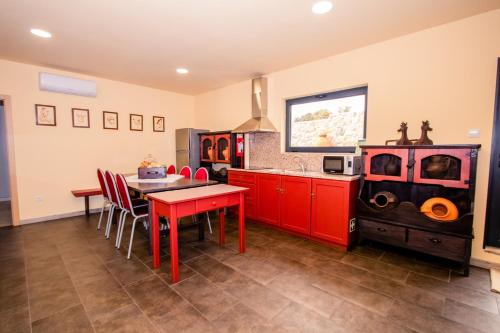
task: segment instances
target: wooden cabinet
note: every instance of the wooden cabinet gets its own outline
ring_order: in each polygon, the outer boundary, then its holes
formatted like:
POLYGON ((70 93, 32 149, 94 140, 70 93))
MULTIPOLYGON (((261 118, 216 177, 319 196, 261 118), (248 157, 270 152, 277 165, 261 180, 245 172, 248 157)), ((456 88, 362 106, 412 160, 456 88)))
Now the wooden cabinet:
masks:
POLYGON ((311 235, 318 238, 347 246, 349 241, 349 220, 353 217, 349 215, 351 211, 349 208, 350 202, 350 183, 348 182, 318 179, 312 179, 312 208, 311 231, 311 235))
POLYGON ((281 214, 280 219, 282 228, 309 235, 311 228, 310 217, 311 219, 311 178, 300 177, 282 176, 281 179, 281 196, 279 206, 281 214))
POLYGON ((205 162, 224 163, 231 164, 231 133, 222 133, 220 134, 204 134, 200 136, 200 150, 201 148, 200 157, 201 161, 205 162))
POLYGON ((392 147, 367 145, 362 147, 363 151, 365 171, 361 178, 362 187, 357 200, 357 216, 359 223, 359 240, 370 239, 456 261, 462 263, 464 275, 468 275, 473 231, 476 167, 479 145, 448 145, 396 146, 392 147), (378 206, 375 197, 393 197, 390 205, 378 206), (453 209, 459 213, 451 220, 445 220, 442 213, 453 209), (438 201, 428 205, 429 199, 438 199, 438 201))
POLYGON ((258 220, 274 225, 280 225, 280 211, 281 179, 281 175, 271 174, 259 174, 257 177, 257 216, 258 220))
POLYGON ((230 185, 246 187, 251 189, 245 193, 245 216, 263 223, 313 239, 318 239, 346 247, 351 243, 352 239, 351 235, 354 230, 349 230, 350 222, 354 217, 355 200, 359 182, 355 180, 351 181, 342 181, 294 176, 284 176, 277 174, 256 173, 241 171, 230 170, 228 177, 230 185))

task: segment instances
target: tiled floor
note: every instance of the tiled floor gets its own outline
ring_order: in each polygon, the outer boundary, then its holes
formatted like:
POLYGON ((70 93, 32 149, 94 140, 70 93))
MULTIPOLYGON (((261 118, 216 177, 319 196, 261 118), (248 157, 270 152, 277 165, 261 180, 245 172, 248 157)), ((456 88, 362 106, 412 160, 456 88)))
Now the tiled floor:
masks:
MULTIPOLYGON (((470 278, 465 278, 448 269, 431 265, 426 260, 368 244, 346 253, 251 223, 247 223, 247 252, 243 256, 237 253, 237 237, 235 223, 229 218, 227 230, 227 247, 221 248, 215 243, 217 228, 212 236, 207 233, 209 240, 198 242, 196 229, 181 233, 181 282, 171 286, 168 259, 168 239, 162 240, 164 254, 161 269, 154 271, 150 269, 151 260, 144 235, 138 232, 132 259, 125 260, 125 245, 119 251, 114 249, 114 239, 104 240, 103 231, 96 231, 97 215, 88 219, 81 217, 36 224, 14 229, 0 229, 0 332, 10 332, 291 332, 500 332, 500 296, 489 291, 489 272, 473 267, 470 278)), ((124 245, 128 242, 129 230, 125 230, 124 245)))
POLYGON ((11 210, 10 201, 0 201, 0 227, 6 226, 10 226, 11 224, 11 210))

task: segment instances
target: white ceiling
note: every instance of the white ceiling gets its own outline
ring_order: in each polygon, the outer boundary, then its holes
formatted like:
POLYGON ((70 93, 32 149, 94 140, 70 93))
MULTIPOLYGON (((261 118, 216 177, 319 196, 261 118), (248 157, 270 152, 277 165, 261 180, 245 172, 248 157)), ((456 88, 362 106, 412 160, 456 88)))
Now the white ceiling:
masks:
POLYGON ((2 0, 0 8, 0 58, 52 67, 189 94, 196 94, 243 80, 261 74, 269 73, 356 48, 473 15, 500 7, 500 0, 333 0, 334 10, 322 16, 312 14, 311 7, 316 0, 45 0, 2 0), (46 40, 35 37, 28 32, 33 27, 45 29, 53 33, 53 39, 46 40), (175 72, 176 67, 188 67, 191 73, 183 77, 175 72))

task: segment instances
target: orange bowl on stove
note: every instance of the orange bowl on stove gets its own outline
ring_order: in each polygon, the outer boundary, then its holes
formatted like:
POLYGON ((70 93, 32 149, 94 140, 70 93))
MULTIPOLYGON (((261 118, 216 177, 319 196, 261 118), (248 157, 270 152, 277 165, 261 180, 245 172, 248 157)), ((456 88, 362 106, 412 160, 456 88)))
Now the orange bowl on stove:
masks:
POLYGON ((439 197, 431 198, 424 202, 420 209, 420 211, 430 218, 436 220, 444 222, 448 222, 456 220, 458 218, 459 214, 457 207, 454 203, 447 199, 439 197))

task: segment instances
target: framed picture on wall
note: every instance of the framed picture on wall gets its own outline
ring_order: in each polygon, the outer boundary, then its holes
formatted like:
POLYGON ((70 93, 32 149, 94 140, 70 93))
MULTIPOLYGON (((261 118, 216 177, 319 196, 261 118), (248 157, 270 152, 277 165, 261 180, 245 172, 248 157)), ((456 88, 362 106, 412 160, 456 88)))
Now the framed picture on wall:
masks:
POLYGON ((103 111, 103 128, 106 129, 118 130, 118 114, 117 112, 103 111))
POLYGON ((164 132, 165 130, 165 117, 155 116, 153 116, 153 131, 156 132, 164 132))
POLYGON ((72 108, 72 123, 73 127, 80 128, 90 128, 89 111, 88 109, 72 108))
POLYGON ((36 121, 36 125, 43 126, 56 126, 56 107, 54 106, 49 105, 35 104, 36 121))
POLYGON ((143 131, 143 117, 142 115, 134 114, 130 114, 130 130, 133 131, 143 131))

